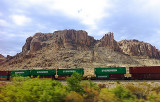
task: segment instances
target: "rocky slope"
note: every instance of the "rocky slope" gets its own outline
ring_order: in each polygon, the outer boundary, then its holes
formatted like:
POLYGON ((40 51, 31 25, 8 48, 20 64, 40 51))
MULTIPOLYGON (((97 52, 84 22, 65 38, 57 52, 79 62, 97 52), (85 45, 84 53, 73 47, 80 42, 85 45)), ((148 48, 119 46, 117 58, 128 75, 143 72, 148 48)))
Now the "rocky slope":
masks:
POLYGON ((123 40, 119 42, 118 41, 119 46, 125 54, 127 54, 131 56, 145 57, 154 58, 160 59, 160 52, 157 48, 156 50, 156 47, 151 45, 151 44, 136 40, 123 40))
POLYGON ((0 55, 0 65, 5 62, 5 58, 6 59, 1 53, 0 55))
POLYGON ((98 40, 98 44, 97 42, 96 47, 104 47, 112 49, 115 51, 121 52, 121 50, 118 44, 114 39, 114 37, 113 33, 109 32, 108 34, 104 34, 106 35, 102 37, 102 40, 101 38, 99 42, 98 40))
POLYGON ((148 64, 156 64, 156 65, 160 64, 160 59, 159 61, 160 56, 159 52, 156 48, 149 44, 143 42, 128 40, 130 41, 122 41, 118 42, 114 40, 114 38, 113 33, 110 32, 103 37, 99 40, 95 40, 93 37, 89 36, 87 32, 82 30, 64 30, 60 31, 56 31, 53 33, 37 33, 32 37, 27 38, 25 44, 22 49, 22 52, 14 56, 7 56, 5 63, 1 64, 0 67, 3 70, 8 69, 12 70, 13 69, 22 69, 43 68, 87 68, 96 67, 117 66, 148 65, 147 61, 151 62, 148 64), (137 58, 136 58, 132 56, 137 56, 137 58), (155 59, 150 59, 152 58, 157 58, 155 59))
POLYGON ((4 57, 1 53, 0 56, 0 58, 3 58, 4 57))

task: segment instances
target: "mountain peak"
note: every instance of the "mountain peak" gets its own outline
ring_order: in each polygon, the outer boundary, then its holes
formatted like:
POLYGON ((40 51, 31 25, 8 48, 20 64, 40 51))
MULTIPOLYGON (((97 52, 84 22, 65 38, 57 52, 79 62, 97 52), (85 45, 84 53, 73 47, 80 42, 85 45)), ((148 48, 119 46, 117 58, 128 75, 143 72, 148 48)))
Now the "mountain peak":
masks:
POLYGON ((4 58, 5 57, 1 54, 0 53, 0 58, 4 58))

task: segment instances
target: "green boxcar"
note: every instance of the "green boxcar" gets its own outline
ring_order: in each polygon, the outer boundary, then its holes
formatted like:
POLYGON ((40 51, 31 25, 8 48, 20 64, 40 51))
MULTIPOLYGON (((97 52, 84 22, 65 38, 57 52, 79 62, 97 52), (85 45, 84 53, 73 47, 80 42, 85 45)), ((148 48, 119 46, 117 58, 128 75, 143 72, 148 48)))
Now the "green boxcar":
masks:
POLYGON ((0 76, 0 78, 9 78, 9 76, 0 76))
POLYGON ((126 74, 126 68, 124 67, 114 67, 112 68, 95 68, 95 74, 98 75, 102 75, 115 74, 126 74))
POLYGON ((5 80, 9 80, 9 76, 0 76, 0 80, 7 81, 5 80))
POLYGON ((109 78, 109 75, 96 75, 97 78, 109 78))
POLYGON ((30 76, 30 70, 17 70, 15 71, 11 71, 11 76, 17 76, 15 75, 20 76, 25 76, 23 77, 28 76, 30 76))
POLYGON ((57 69, 57 75, 71 75, 75 72, 76 72, 83 75, 84 73, 84 69, 57 69))
POLYGON ((29 71, 31 72, 31 75, 56 75, 56 69, 49 69, 47 70, 33 70, 29 71))

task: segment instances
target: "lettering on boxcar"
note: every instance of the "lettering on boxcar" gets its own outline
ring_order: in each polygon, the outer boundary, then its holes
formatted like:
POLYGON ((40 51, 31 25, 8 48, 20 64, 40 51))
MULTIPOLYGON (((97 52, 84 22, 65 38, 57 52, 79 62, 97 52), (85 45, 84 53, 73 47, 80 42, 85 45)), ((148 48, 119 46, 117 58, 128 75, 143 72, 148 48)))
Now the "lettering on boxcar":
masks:
POLYGON ((103 70, 101 71, 103 72, 117 72, 117 69, 105 69, 103 70))
POLYGON ((75 72, 77 71, 74 70, 63 70, 63 73, 75 72))
POLYGON ((15 74, 23 74, 25 72, 15 72, 15 74))
POLYGON ((37 73, 48 73, 48 71, 37 71, 37 73))

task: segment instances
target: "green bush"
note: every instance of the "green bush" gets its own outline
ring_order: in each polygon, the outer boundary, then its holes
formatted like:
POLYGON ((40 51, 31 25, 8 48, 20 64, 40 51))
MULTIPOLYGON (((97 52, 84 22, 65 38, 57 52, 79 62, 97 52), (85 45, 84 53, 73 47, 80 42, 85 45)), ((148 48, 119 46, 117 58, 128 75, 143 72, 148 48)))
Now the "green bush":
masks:
POLYGON ((150 93, 152 89, 150 84, 148 84, 144 82, 145 83, 128 84, 124 87, 129 90, 135 95, 136 95, 138 99, 146 99, 150 93))
POLYGON ((80 85, 83 87, 84 91, 83 95, 84 99, 84 102, 96 102, 98 99, 99 91, 99 87, 93 82, 89 80, 85 81, 82 81, 80 85))
POLYGON ((130 90, 126 89, 120 85, 117 85, 116 87, 110 90, 111 92, 115 94, 115 96, 119 98, 120 100, 118 101, 122 100, 120 101, 128 102, 129 101, 130 102, 134 102, 136 98, 135 97, 131 92, 130 90))
POLYGON ((29 78, 30 77, 25 78, 21 77, 17 77, 12 79, 12 82, 6 83, 0 83, 0 102, 65 102, 63 101, 70 102, 160 102, 160 89, 159 85, 157 86, 151 86, 150 84, 144 83, 126 84, 123 86, 119 83, 118 82, 116 87, 111 89, 103 88, 99 88, 96 83, 90 80, 84 81, 82 81, 82 77, 79 73, 74 73, 71 77, 67 79, 67 84, 66 86, 62 85, 59 81, 53 80, 46 80, 37 78, 33 79, 29 78), (137 95, 137 100, 136 98, 137 95))
POLYGON ((158 93, 155 91, 153 91, 153 93, 152 91, 148 97, 148 100, 151 102, 160 102, 160 93, 158 93))
POLYGON ((12 85, 10 85, 6 86, 3 90, 3 91, 2 95, 4 96, 3 99, 4 101, 11 102, 60 102, 64 101, 64 99, 66 95, 67 94, 65 89, 61 83, 57 81, 53 80, 44 80, 36 78, 37 79, 29 79, 22 82, 21 83, 18 81, 20 84, 14 83, 14 81, 12 85))
POLYGON ((84 88, 85 87, 90 87, 96 90, 100 90, 99 86, 97 84, 90 80, 84 80, 86 81, 81 81, 80 85, 84 88))
POLYGON ((77 73, 73 73, 72 76, 67 78, 67 90, 70 91, 74 91, 79 93, 82 94, 84 93, 84 91, 81 85, 80 84, 80 83, 82 79, 82 75, 81 75, 77 73))
POLYGON ((118 101, 115 95, 116 94, 114 94, 110 92, 109 91, 107 88, 104 88, 102 89, 101 90, 98 98, 98 102, 117 102, 118 101))
POLYGON ((158 84, 157 86, 152 88, 152 91, 155 91, 158 95, 160 92, 160 86, 158 84))
POLYGON ((73 91, 72 91, 68 94, 67 95, 65 98, 65 102, 83 102, 84 101, 83 97, 79 94, 73 91))

